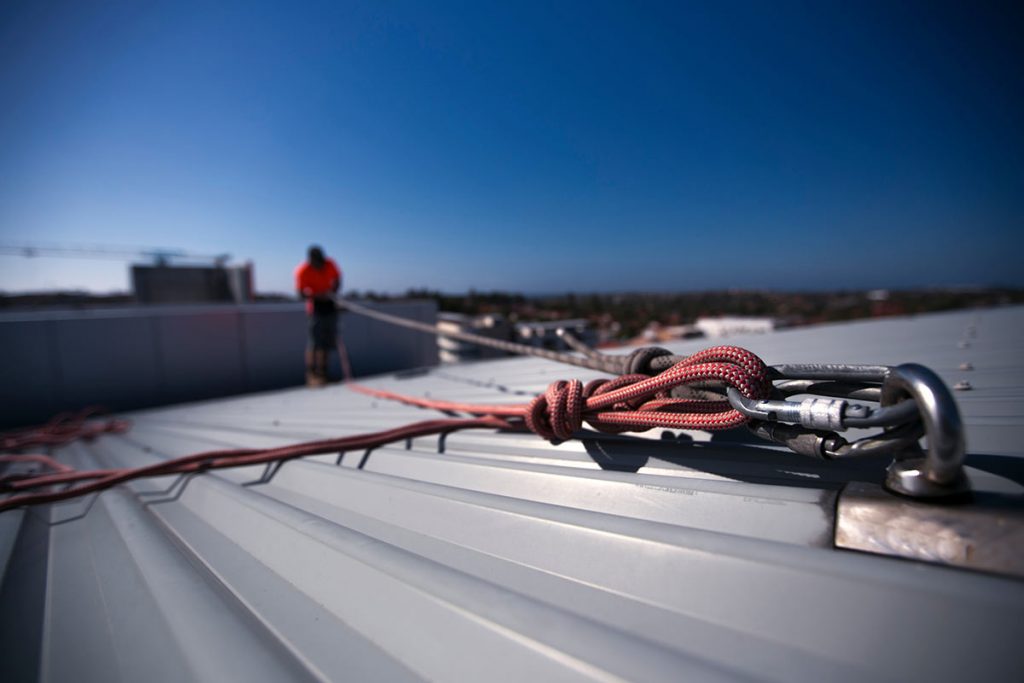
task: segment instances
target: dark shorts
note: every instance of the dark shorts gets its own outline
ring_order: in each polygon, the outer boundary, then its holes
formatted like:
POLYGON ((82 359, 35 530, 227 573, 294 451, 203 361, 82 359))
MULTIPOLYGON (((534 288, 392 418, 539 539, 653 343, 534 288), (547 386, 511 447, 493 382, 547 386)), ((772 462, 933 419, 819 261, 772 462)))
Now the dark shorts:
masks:
POLYGON ((336 312, 330 313, 315 313, 309 318, 310 348, 331 350, 336 346, 337 322, 338 317, 336 312))

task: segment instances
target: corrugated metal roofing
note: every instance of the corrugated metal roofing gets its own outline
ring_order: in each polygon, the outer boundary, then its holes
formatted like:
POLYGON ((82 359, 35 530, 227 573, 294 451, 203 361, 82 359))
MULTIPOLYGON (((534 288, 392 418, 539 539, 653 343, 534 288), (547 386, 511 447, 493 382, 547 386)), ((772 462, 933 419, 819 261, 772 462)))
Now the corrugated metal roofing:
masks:
MULTIPOLYGON (((264 468, 223 470, 179 481, 168 477, 132 483, 90 499, 0 515, 0 561, 6 561, 0 596, 0 635, 6 668, 15 676, 48 680, 718 680, 1019 680, 1024 671, 1018 631, 1024 620, 1024 583, 1009 578, 835 549, 832 541, 837 493, 845 482, 880 480, 879 463, 821 463, 753 444, 739 434, 649 433, 638 439, 596 435, 555 446, 531 436, 476 431, 435 438, 337 457, 323 456, 286 463, 269 483, 258 483, 264 468)), ((1024 309, 1014 308, 807 328, 731 340, 760 354, 768 362, 921 362, 951 383, 968 378, 975 389, 957 394, 968 428, 969 465, 1019 474, 1024 428, 1024 309)), ((334 387, 318 390, 295 389, 134 413, 131 433, 63 447, 57 457, 78 467, 124 467, 222 446, 260 447, 373 430, 423 418, 425 412, 334 387)), ((409 393, 469 401, 523 401, 557 378, 595 375, 539 359, 507 359, 376 378, 365 383, 409 393)), ((975 483, 1020 494, 1020 485, 972 468, 975 483)), ((708 345, 697 340, 670 346, 683 354, 708 345)))

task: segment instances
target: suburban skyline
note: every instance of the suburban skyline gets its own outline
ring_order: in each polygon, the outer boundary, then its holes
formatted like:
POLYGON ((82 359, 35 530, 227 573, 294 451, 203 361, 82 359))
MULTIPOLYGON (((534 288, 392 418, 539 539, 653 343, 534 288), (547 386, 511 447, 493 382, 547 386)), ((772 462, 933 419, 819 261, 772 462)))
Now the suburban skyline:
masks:
MULTIPOLYGON (((1024 245, 1021 12, 1010 6, 953 3, 821 5, 814 4, 546 3, 272 3, 45 3, 16 0, 0 12, 0 244, 127 245, 232 254, 235 262, 254 261, 258 292, 291 292, 291 273, 311 243, 322 244, 344 269, 346 288, 396 293, 408 290, 553 292, 739 289, 820 290, 1024 284, 1017 254, 1024 245)), ((103 292, 128 289, 127 265, 117 261, 0 256, 0 291, 75 289, 103 292)))

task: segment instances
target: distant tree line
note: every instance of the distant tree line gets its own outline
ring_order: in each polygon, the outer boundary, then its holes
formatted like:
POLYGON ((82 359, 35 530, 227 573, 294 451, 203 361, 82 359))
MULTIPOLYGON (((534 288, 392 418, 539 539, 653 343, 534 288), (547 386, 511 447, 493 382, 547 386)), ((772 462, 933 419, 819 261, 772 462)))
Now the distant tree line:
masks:
MULTIPOLYGON (((884 316, 907 315, 968 308, 1024 304, 1024 289, 1003 287, 902 290, 853 290, 826 292, 794 292, 727 290, 673 293, 570 293, 547 295, 528 295, 512 292, 471 290, 465 294, 449 293, 424 288, 407 290, 404 295, 396 296, 367 291, 348 291, 345 296, 363 300, 426 299, 436 301, 441 311, 472 315, 499 314, 513 321, 583 318, 610 337, 624 339, 633 338, 653 322, 665 326, 690 324, 702 317, 733 316, 770 317, 790 326, 884 316)), ((133 296, 126 293, 99 295, 82 292, 50 292, 26 294, 0 294, 0 309, 65 308, 89 308, 130 305, 136 303, 133 296)), ((295 295, 257 294, 256 302, 292 301, 295 295)))
POLYGON ((500 314, 512 320, 549 320, 567 318, 585 318, 601 330, 615 324, 618 337, 632 338, 654 321, 662 325, 690 324, 702 317, 734 316, 771 317, 788 326, 886 316, 909 315, 967 308, 1000 306, 1024 303, 1024 289, 1001 287, 975 288, 900 290, 850 290, 827 292, 795 292, 728 290, 675 293, 572 293, 538 296, 499 291, 453 294, 427 289, 411 289, 400 297, 350 291, 348 296, 378 301, 400 298, 431 299, 436 301, 440 310, 471 315, 500 314))

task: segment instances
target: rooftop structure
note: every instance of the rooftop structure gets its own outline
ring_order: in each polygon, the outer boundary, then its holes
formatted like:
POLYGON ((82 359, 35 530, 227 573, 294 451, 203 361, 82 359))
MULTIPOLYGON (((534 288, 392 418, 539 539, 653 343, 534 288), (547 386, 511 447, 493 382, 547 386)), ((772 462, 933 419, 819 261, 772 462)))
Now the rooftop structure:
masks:
POLYGON ((131 280, 136 299, 140 304, 169 304, 223 302, 245 303, 253 300, 253 267, 251 262, 237 266, 219 264, 211 266, 199 265, 185 266, 160 263, 153 265, 143 265, 135 264, 131 266, 131 280))
MULTIPOLYGON (((307 343, 307 316, 301 302, 273 304, 161 306, 130 306, 107 309, 21 311, 0 312, 0 360, 5 381, 0 384, 0 402, 6 408, 0 416, 0 429, 42 422, 57 413, 96 404, 111 410, 124 410, 295 386, 303 383, 303 351, 307 343)), ((342 324, 356 377, 435 364, 439 353, 433 337, 390 327, 365 317, 342 315, 342 324)), ((376 309, 427 322, 436 317, 436 304, 431 301, 400 301, 371 304, 376 309)))
MULTIPOLYGON (((494 314, 475 316, 449 312, 442 312, 437 315, 438 328, 447 332, 469 332, 490 338, 508 340, 511 336, 511 326, 503 316, 494 314)), ((451 364, 471 360, 477 360, 507 356, 506 352, 438 335, 437 339, 439 362, 451 364)))
MULTIPOLYGON (((1024 585, 1019 578, 836 548, 838 516, 850 493, 877 491, 885 461, 819 462, 753 441, 741 430, 713 434, 657 430, 633 437, 587 432, 558 446, 531 435, 479 430, 422 439, 374 450, 304 458, 271 470, 262 466, 135 481, 89 498, 0 514, 0 646, 10 680, 722 680, 1018 680, 1024 668, 1016 631, 1024 619, 1024 585)), ((1024 479, 1024 307, 795 329, 731 340, 771 362, 923 363, 952 386, 968 379, 973 390, 956 393, 967 429, 969 474, 980 498, 998 499, 1008 515, 1019 515, 1024 479)), ((277 445, 392 427, 426 417, 425 411, 334 387, 318 390, 293 389, 131 413, 132 431, 60 448, 55 457, 78 468, 135 466, 212 448, 277 445)), ((597 373, 533 358, 511 358, 372 378, 365 384, 411 394, 490 403, 526 401, 557 378, 597 378, 597 373)), ((936 513, 929 528, 909 524, 890 542, 915 544, 914 532, 937 536, 949 531, 936 513)), ((668 345, 676 353, 691 353, 707 345, 698 340, 668 345)), ((997 542, 1010 553, 1022 540, 1009 534, 997 542)))
POLYGON ((560 331, 568 331, 576 338, 589 346, 595 345, 597 341, 597 334, 591 327, 589 321, 582 319, 566 319, 562 320, 521 322, 515 326, 516 338, 519 342, 527 345, 555 350, 566 350, 570 348, 561 335, 560 331))
POLYGON ((721 317, 700 317, 693 326, 707 337, 714 338, 772 332, 776 326, 776 322, 773 318, 761 317, 725 316, 721 317))

